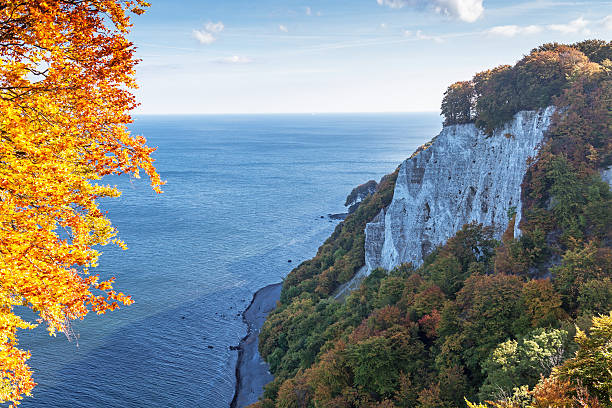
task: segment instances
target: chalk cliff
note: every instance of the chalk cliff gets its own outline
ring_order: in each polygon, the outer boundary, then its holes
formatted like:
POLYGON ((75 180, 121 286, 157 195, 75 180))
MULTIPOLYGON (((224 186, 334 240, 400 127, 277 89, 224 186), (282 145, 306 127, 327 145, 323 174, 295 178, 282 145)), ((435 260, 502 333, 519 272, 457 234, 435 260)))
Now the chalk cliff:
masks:
POLYGON ((390 269, 402 263, 411 262, 416 266, 422 263, 424 257, 437 246, 444 243, 465 224, 474 221, 494 227, 498 239, 508 226, 508 211, 516 211, 517 217, 514 233, 516 237, 521 233, 518 228, 521 215, 521 184, 526 171, 528 157, 535 157, 549 125, 554 107, 538 111, 523 111, 516 114, 513 119, 490 137, 471 124, 454 125, 445 127, 428 148, 419 152, 401 164, 392 202, 386 210, 382 210, 366 227, 365 254, 367 272, 379 267, 390 269))

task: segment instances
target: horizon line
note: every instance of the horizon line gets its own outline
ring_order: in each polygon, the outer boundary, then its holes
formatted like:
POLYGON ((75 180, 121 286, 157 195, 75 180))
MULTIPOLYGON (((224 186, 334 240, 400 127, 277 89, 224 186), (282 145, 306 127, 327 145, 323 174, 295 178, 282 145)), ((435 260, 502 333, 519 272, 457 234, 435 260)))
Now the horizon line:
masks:
POLYGON ((211 116, 216 115, 220 116, 224 115, 228 116, 235 115, 242 115, 244 116, 249 115, 253 116, 260 115, 311 115, 315 116, 320 115, 349 114, 401 114, 424 113, 441 114, 439 111, 427 110, 417 111, 339 111, 317 112, 306 111, 286 112, 199 112, 177 113, 170 112, 164 113, 137 112, 131 115, 135 116, 211 116))

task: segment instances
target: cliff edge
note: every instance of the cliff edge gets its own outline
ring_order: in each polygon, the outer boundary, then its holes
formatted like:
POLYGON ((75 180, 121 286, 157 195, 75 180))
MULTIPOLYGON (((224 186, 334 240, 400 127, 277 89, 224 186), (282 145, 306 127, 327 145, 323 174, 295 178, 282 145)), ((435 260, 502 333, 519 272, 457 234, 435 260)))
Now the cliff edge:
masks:
MULTIPOLYGON (((518 222, 521 217, 521 185, 528 165, 527 160, 536 156, 550 122, 555 107, 551 107, 538 111, 523 111, 516 114, 513 119, 495 132, 493 136, 488 136, 473 124, 447 125, 426 149, 401 163, 394 191, 393 200, 387 209, 380 212, 373 221, 367 224, 365 234, 365 260, 368 272, 380 267, 389 270, 403 263, 411 262, 416 266, 420 265, 426 255, 439 245, 443 244, 467 223, 473 221, 494 227, 496 238, 500 238, 509 221, 508 213, 516 211, 518 222)), ((520 235, 519 222, 515 223, 514 237, 520 235)))

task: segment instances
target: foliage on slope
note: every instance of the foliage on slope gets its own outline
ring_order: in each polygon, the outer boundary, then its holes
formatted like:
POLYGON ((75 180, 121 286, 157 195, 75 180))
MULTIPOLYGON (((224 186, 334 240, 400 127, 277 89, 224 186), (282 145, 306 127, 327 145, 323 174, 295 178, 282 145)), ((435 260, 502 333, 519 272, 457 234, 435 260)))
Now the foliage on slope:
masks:
POLYGON ((292 299, 305 294, 313 299, 329 296, 340 284, 349 280, 364 263, 364 257, 365 225, 379 213, 381 209, 387 207, 391 202, 398 170, 386 176, 381 180, 376 193, 364 199, 355 212, 347 217, 345 221, 338 225, 333 233, 318 250, 317 254, 313 259, 304 262, 291 272, 284 282, 281 303, 286 305, 292 299))
POLYGON ((333 310, 339 306, 336 302, 326 300, 339 285, 348 281, 365 262, 364 246, 365 238, 365 225, 391 202, 398 170, 382 179, 375 194, 365 198, 354 213, 350 214, 342 223, 337 226, 334 232, 319 249, 317 255, 312 259, 304 262, 291 272, 284 282, 280 304, 269 317, 259 338, 261 355, 269 361, 279 379, 293 375, 298 369, 310 366, 324 343, 323 332, 334 319, 333 310), (314 311, 315 306, 320 311, 328 306, 325 319, 314 311), (291 334, 286 336, 287 322, 291 327, 291 334), (317 321, 311 318, 322 319, 317 321))
MULTIPOLYGON (((612 361, 609 317, 592 318, 612 311, 612 193, 598 172, 611 164, 612 125, 610 43, 590 41, 569 47, 557 44, 541 46, 518 64, 525 76, 520 94, 535 108, 553 103, 558 107, 546 143, 528 171, 523 186, 522 237, 513 239, 515 215, 510 212, 508 229, 501 242, 493 240, 491 228, 468 224, 444 245, 429 255, 418 269, 406 264, 391 271, 376 270, 341 304, 327 297, 338 281, 326 286, 332 262, 321 262, 340 248, 337 243, 350 241, 350 233, 362 234, 363 226, 339 227, 314 260, 294 270, 285 283, 281 305, 270 317, 261 333, 260 348, 275 376, 257 407, 465 407, 465 400, 496 401, 487 406, 506 407, 612 407, 609 371, 612 361), (544 51, 546 71, 554 64, 567 76, 555 82, 545 75, 539 85, 546 87, 542 99, 531 91, 540 83, 531 77, 531 60, 539 61, 544 51), (567 72, 568 58, 578 62, 567 72)), ((486 98, 497 98, 500 83, 489 83, 493 90, 486 98)), ((500 100, 480 104, 496 111, 500 100)), ((378 207, 366 213, 373 218, 378 207)))

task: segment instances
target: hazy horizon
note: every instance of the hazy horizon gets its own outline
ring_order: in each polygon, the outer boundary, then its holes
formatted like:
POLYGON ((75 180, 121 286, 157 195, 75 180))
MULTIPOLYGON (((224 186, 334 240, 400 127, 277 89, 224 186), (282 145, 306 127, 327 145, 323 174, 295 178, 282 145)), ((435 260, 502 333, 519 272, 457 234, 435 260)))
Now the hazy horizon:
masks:
POLYGON ((432 110, 424 111, 339 111, 317 112, 311 112, 307 111, 301 112, 195 112, 187 113, 157 112, 153 113, 141 112, 137 112, 133 114, 134 117, 145 116, 220 116, 227 115, 240 116, 291 115, 311 115, 315 116, 320 115, 349 115, 388 114, 440 114, 439 108, 437 111, 432 110))

